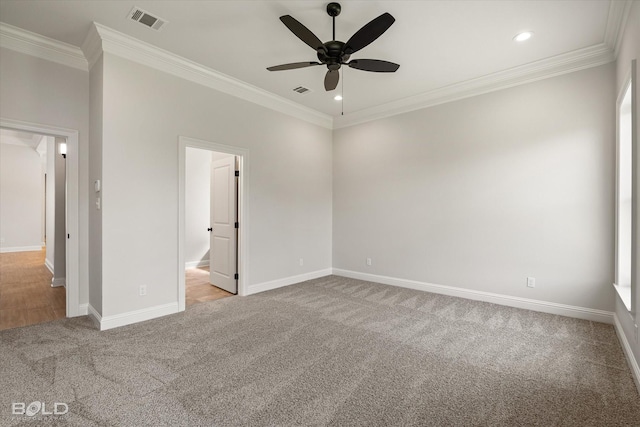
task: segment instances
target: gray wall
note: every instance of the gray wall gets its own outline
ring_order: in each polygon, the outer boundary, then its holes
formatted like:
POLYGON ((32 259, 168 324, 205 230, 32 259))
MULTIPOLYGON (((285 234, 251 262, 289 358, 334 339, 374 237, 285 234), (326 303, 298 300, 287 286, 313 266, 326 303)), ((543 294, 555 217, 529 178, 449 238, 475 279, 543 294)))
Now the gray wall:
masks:
POLYGON ((66 242, 67 238, 66 225, 66 161, 64 157, 58 153, 59 144, 66 143, 65 138, 54 138, 55 196, 55 228, 49 234, 55 233, 55 245, 54 266, 53 279, 55 284, 65 284, 66 276, 66 242))
POLYGON ((331 207, 332 159, 331 131, 218 92, 106 53, 103 57, 102 176, 102 315, 107 316, 177 302, 178 264, 178 137, 182 135, 216 143, 248 148, 250 160, 248 225, 248 280, 250 285, 330 268, 332 215, 331 207), (138 287, 147 284, 147 296, 138 297, 138 287), (304 267, 297 264, 300 257, 305 259, 304 267))
MULTIPOLYGON (((636 311, 635 315, 629 312, 618 296, 615 297, 615 309, 616 315, 622 326, 626 339, 631 346, 637 364, 640 364, 640 344, 637 338, 637 333, 634 329, 638 322, 637 312, 640 307, 640 209, 636 209, 632 221, 632 226, 635 230, 635 240, 632 244, 632 286, 636 288, 632 296, 632 307, 636 311)), ((631 60, 636 59, 640 69, 640 3, 635 0, 632 5, 616 64, 617 68, 616 95, 620 91, 630 70, 631 60)), ((636 139, 634 158, 635 180, 633 194, 636 206, 640 206, 640 158, 640 148, 636 139)), ((636 99, 640 101, 640 72, 637 72, 635 78, 635 89, 636 99)), ((640 127, 640 105, 636 105, 636 122, 640 127)))
POLYGON ((44 194, 44 180, 41 156, 33 149, 26 146, 4 143, 0 143, 0 236, 2 240, 0 244, 0 250, 5 251, 31 247, 35 251, 42 245, 43 223, 42 217, 44 194))
POLYGON ((5 118, 78 130, 79 134, 79 253, 79 296, 81 305, 88 301, 88 182, 88 157, 89 73, 0 47, 0 115, 5 118))
POLYGON ((90 135, 88 151, 89 155, 88 161, 89 165, 88 216, 88 232, 89 240, 88 244, 89 258, 88 272, 89 276, 89 306, 102 316, 102 210, 95 206, 99 199, 102 204, 102 188, 99 192, 95 192, 95 182, 102 179, 103 106, 103 61, 101 57, 90 70, 90 135))
POLYGON ((614 298, 611 284, 613 275, 614 115, 615 67, 611 64, 335 131, 334 135, 333 238, 333 267, 360 272, 595 309, 612 311, 614 298), (528 275, 537 278, 536 289, 525 287, 528 275), (368 256, 373 260, 371 267, 364 265, 368 256))
POLYGON ((55 156, 57 155, 55 147, 55 138, 50 136, 46 136, 47 151, 46 154, 47 159, 46 164, 46 218, 45 218, 47 234, 46 245, 46 258, 45 262, 52 273, 54 269, 55 251, 55 198, 56 194, 55 181, 55 156))
POLYGON ((212 152, 188 147, 186 151, 185 169, 185 262, 188 267, 200 263, 209 263, 210 236, 207 230, 210 226, 210 172, 212 157, 212 152))

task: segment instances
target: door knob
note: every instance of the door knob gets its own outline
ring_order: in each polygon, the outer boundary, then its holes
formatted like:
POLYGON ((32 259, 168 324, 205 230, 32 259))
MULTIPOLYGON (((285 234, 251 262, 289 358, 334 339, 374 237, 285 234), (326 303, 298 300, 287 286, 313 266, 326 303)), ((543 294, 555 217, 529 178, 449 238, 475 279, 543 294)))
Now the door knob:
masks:
POLYGON ((208 228, 207 231, 210 231, 208 232, 212 231, 212 228, 208 228))

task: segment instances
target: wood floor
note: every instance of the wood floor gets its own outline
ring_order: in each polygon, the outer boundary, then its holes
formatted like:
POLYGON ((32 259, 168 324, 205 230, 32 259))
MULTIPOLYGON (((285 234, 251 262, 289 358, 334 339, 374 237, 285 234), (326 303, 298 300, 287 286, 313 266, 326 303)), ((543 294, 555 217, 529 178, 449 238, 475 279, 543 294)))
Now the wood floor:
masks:
POLYGON ((44 264, 45 250, 40 251, 5 253, 0 254, 0 330, 35 324, 66 317, 66 295, 64 287, 51 288, 52 275, 44 264))
POLYGON ((201 302, 210 301, 234 295, 230 293, 211 285, 209 282, 209 267, 198 267, 200 268, 188 269, 186 271, 185 291, 185 303, 186 307, 201 302))
MULTIPOLYGON (((44 264, 45 254, 44 248, 42 251, 4 253, 0 253, 0 330, 36 324, 66 317, 66 293, 64 287, 51 288, 52 275, 44 264)), ((210 284, 208 266, 199 268, 186 270, 185 297, 185 303, 187 307, 197 303, 214 300, 234 295, 210 284)))

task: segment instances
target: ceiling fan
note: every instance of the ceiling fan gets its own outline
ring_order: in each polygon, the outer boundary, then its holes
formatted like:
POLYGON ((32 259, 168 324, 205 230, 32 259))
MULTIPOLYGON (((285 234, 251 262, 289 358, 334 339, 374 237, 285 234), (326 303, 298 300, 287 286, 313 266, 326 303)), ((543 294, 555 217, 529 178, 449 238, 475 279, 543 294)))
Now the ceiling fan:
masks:
POLYGON ((343 64, 358 70, 374 72, 395 72, 400 65, 388 61, 373 59, 356 59, 349 61, 350 56, 373 42, 387 30, 395 21, 392 15, 385 13, 372 20, 355 33, 346 43, 335 39, 335 18, 341 13, 341 7, 339 3, 332 2, 327 5, 327 14, 333 18, 333 40, 324 43, 301 23, 288 14, 279 18, 297 37, 316 51, 319 62, 314 61, 291 63, 268 67, 268 71, 280 71, 320 65, 326 65, 328 69, 324 81, 325 91, 335 90, 339 81, 339 70, 343 64))

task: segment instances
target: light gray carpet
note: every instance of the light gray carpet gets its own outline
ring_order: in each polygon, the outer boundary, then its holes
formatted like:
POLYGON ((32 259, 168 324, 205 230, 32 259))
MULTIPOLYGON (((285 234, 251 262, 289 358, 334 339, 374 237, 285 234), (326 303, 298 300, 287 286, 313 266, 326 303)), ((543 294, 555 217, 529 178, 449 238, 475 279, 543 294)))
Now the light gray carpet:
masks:
POLYGON ((63 417, 45 416, 53 424, 85 426, 101 425, 136 426, 228 426, 232 425, 269 426, 469 426, 530 425, 597 426, 640 425, 640 400, 613 326, 331 276, 249 297, 235 297, 194 305, 187 312, 104 332, 96 331, 88 318, 66 319, 40 325, 0 332, 0 425, 35 425, 33 418, 11 415, 11 402, 67 402, 71 410, 63 417))

